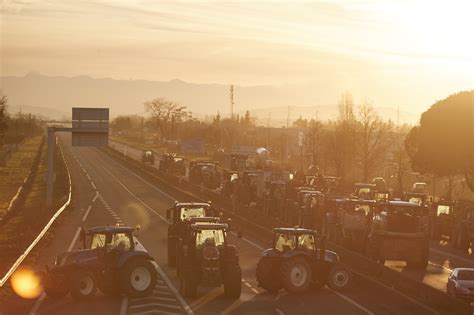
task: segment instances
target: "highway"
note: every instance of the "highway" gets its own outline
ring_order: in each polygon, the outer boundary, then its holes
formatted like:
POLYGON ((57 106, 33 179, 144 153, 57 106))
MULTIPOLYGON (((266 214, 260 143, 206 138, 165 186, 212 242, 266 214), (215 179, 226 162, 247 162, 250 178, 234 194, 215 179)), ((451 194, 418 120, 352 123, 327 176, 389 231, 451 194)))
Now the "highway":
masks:
MULTIPOLYGON (((223 288, 205 289, 201 288, 197 297, 192 299, 184 299, 177 293, 178 281, 174 270, 167 266, 166 236, 168 223, 165 217, 165 210, 173 204, 174 198, 163 191, 161 187, 142 178, 96 148, 78 147, 70 147, 70 135, 64 134, 61 138, 65 156, 71 171, 73 187, 73 209, 61 219, 56 229, 55 237, 48 246, 41 249, 39 262, 36 268, 40 269, 46 264, 52 264, 57 254, 68 249, 78 248, 78 232, 81 225, 88 227, 102 225, 121 223, 132 226, 139 224, 141 227, 138 239, 157 261, 159 274, 159 281, 152 296, 141 299, 116 298, 106 297, 99 293, 93 300, 86 302, 77 302, 68 297, 56 301, 44 296, 34 300, 23 300, 19 298, 13 298, 0 308, 0 314, 29 314, 33 315, 66 314, 222 314, 412 314, 431 314, 435 313, 420 304, 389 289, 367 280, 358 281, 347 291, 341 294, 327 288, 298 295, 288 294, 283 290, 276 294, 267 293, 257 286, 255 278, 255 270, 260 254, 264 247, 265 240, 250 239, 245 234, 243 239, 230 234, 230 242, 237 245, 243 277, 242 296, 237 301, 223 298, 223 288)), ((132 149, 128 149, 131 154, 138 154, 132 149)))
MULTIPOLYGON (((398 271, 414 279, 422 282, 441 291, 446 292, 446 286, 447 280, 453 268, 460 267, 474 267, 474 261, 469 253, 462 252, 461 250, 455 249, 446 244, 442 245, 432 242, 430 250, 430 259, 428 267, 425 271, 407 269, 404 262, 396 261, 386 261, 386 266, 390 268, 398 271)), ((137 160, 141 160, 141 151, 117 142, 111 142, 111 145, 117 150, 125 153, 130 157, 137 160)), ((159 157, 156 157, 156 162, 154 166, 157 168, 159 164, 159 157)))

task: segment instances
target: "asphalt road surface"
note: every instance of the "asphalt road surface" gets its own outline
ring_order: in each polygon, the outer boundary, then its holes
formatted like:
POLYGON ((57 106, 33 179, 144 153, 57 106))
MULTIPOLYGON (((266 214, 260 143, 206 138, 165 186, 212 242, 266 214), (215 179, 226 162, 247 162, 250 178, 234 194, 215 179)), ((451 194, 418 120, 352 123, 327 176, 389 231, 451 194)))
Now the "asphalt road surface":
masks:
POLYGON ((40 252, 39 268, 46 264, 52 265, 57 253, 70 249, 78 248, 78 232, 81 225, 86 227, 119 223, 132 226, 140 224, 141 228, 138 239, 156 260, 159 274, 159 281, 151 297, 139 299, 117 298, 105 297, 99 293, 93 300, 86 302, 76 302, 70 296, 56 301, 44 296, 34 300, 25 300, 18 298, 13 298, 0 307, 1 314, 29 314, 33 315, 66 314, 222 314, 336 314, 434 314, 431 310, 408 298, 370 281, 357 281, 346 293, 338 293, 327 288, 298 295, 288 294, 283 290, 276 294, 267 293, 256 285, 255 270, 264 242, 255 239, 239 238, 230 233, 229 241, 238 247, 243 278, 241 298, 237 300, 224 299, 222 288, 200 289, 197 298, 184 299, 177 293, 178 281, 174 269, 167 267, 167 221, 164 212, 174 203, 174 197, 163 192, 159 186, 149 182, 120 164, 96 148, 78 147, 70 147, 70 135, 64 133, 61 137, 65 156, 71 171, 73 187, 74 208, 60 220, 54 240, 40 252))
MULTIPOLYGON (((460 267, 474 267, 474 260, 470 254, 453 248, 445 244, 441 240, 440 244, 433 242, 432 243, 430 251, 430 259, 428 267, 425 271, 415 270, 406 268, 406 264, 404 262, 396 261, 387 261, 386 266, 392 269, 399 271, 412 278, 439 290, 446 292, 446 288, 447 280, 453 268, 460 267)), ((137 160, 141 160, 141 151, 117 142, 111 142, 111 145, 116 149, 127 154, 127 156, 137 160)), ((154 166, 158 168, 159 162, 159 157, 156 157, 156 162, 154 166)))

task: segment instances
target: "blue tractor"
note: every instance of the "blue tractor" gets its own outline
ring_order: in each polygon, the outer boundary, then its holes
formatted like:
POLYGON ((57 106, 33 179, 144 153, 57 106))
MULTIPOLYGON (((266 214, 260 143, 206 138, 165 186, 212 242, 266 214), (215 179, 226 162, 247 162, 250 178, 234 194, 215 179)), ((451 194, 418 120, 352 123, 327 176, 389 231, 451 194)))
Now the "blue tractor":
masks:
POLYGON ((339 263, 339 256, 335 252, 325 249, 326 237, 314 230, 299 228, 275 228, 272 248, 266 249, 257 265, 256 277, 260 287, 270 292, 276 292, 283 288, 292 293, 298 293, 303 292, 311 288, 321 288, 327 285, 331 288, 338 291, 346 289, 351 283, 352 276, 350 271, 339 263))
POLYGON ((80 230, 81 249, 68 251, 58 255, 53 268, 47 268, 46 273, 41 275, 43 288, 48 296, 54 298, 60 298, 69 293, 76 299, 85 299, 93 297, 98 287, 105 295, 118 295, 122 294, 132 297, 143 297, 151 294, 157 282, 157 274, 154 264, 154 260, 135 238, 133 234, 140 227, 110 226, 102 226, 80 230))

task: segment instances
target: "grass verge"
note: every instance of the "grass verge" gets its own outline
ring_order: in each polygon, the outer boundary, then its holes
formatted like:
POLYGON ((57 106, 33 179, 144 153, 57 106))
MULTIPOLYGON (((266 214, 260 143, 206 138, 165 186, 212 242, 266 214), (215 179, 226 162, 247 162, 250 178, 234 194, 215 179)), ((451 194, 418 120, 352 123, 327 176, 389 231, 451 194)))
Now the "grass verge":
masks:
MULTIPOLYGON (((47 167, 46 162, 46 145, 42 153, 41 161, 30 192, 26 197, 21 207, 21 210, 4 225, 0 228, 0 277, 2 277, 15 261, 31 243, 54 213, 66 202, 69 190, 69 186, 67 170, 59 149, 55 150, 55 162, 56 180, 54 184, 53 206, 50 210, 46 206, 46 189, 45 176, 47 167)), ((43 239, 22 264, 22 266, 33 266, 41 250, 41 247, 47 245, 48 241, 53 237, 54 231, 54 224, 53 228, 47 232, 43 239)), ((13 294, 8 284, 6 284, 0 291, 0 304, 13 294)))
POLYGON ((27 140, 22 144, 17 152, 15 152, 7 162, 5 166, 0 166, 0 217, 6 210, 11 200, 16 193, 19 187, 21 186, 31 167, 40 145, 42 137, 40 135, 27 140))

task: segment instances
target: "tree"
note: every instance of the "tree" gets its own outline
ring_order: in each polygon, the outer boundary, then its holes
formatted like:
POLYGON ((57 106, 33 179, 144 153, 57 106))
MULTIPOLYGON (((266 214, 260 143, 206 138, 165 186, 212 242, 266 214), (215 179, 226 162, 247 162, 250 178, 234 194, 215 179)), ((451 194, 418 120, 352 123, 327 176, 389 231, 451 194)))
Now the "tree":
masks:
POLYGON ((386 136, 389 125, 383 122, 375 111, 372 105, 368 102, 364 101, 359 108, 356 136, 356 144, 355 151, 362 170, 363 181, 367 182, 372 171, 380 160, 383 158, 387 145, 386 136))
POLYGON ((7 131, 8 127, 7 120, 8 119, 7 112, 7 107, 8 99, 6 95, 4 95, 0 90, 0 146, 4 144, 5 139, 5 135, 7 131))
POLYGON ((474 91, 464 91, 450 96, 443 100, 437 102, 422 114, 419 125, 414 127, 410 132, 407 138, 406 143, 411 160, 413 169, 423 173, 431 173, 438 177, 451 177, 458 174, 463 175, 470 190, 474 192, 474 91))
MULTIPOLYGON (((392 144, 393 144, 391 154, 389 161, 390 164, 395 166, 395 172, 397 180, 397 187, 395 191, 396 196, 402 196, 405 190, 404 187, 404 181, 405 175, 410 169, 410 160, 405 143, 405 139, 410 129, 406 124, 402 126, 397 126, 394 131, 391 138, 392 144)), ((391 176, 390 172, 387 176, 391 176)))
POLYGON ((185 110, 188 108, 186 106, 182 106, 175 102, 168 100, 164 98, 156 98, 155 100, 149 101, 144 104, 146 111, 151 114, 153 120, 160 133, 161 139, 162 140, 167 137, 174 135, 178 124, 182 122, 187 119, 191 118, 191 112, 185 110))
POLYGON ((354 112, 354 105, 352 97, 348 92, 342 94, 339 104, 339 116, 337 121, 329 124, 329 128, 325 138, 329 157, 334 163, 337 175, 345 180, 348 176, 350 168, 353 166, 355 131, 356 124, 354 112))

